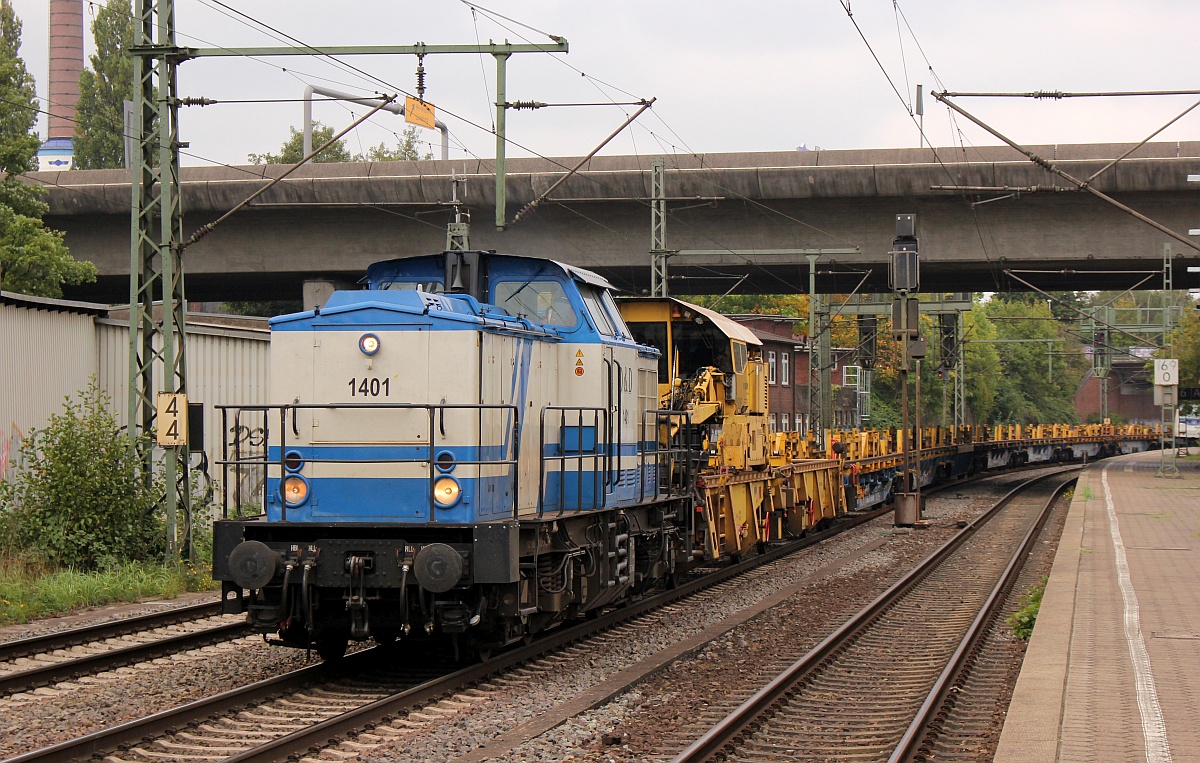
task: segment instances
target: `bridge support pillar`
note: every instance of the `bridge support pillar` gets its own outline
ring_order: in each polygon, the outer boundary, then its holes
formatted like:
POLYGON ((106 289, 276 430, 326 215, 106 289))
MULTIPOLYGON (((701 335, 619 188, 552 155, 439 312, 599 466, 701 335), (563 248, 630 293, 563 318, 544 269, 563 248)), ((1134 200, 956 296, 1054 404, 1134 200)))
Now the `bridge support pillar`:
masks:
POLYGON ((353 282, 327 279, 308 279, 303 282, 302 303, 304 309, 309 310, 315 309, 323 306, 335 290, 355 290, 359 286, 353 282))

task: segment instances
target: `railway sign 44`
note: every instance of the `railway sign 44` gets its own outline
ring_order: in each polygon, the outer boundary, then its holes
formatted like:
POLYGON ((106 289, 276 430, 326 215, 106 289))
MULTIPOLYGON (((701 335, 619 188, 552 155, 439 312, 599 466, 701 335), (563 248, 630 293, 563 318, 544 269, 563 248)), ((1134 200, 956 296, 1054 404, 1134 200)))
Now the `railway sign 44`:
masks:
POLYGON ((159 392, 157 400, 157 444, 164 447, 178 447, 187 443, 188 422, 187 394, 159 392))

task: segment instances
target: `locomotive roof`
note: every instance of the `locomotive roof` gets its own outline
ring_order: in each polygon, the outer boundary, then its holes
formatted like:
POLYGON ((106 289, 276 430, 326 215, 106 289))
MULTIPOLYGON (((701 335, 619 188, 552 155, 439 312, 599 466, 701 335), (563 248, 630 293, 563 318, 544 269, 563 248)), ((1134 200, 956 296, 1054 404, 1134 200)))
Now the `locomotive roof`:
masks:
MULTIPOLYGON (((552 259, 492 251, 484 251, 474 250, 474 253, 481 254, 491 258, 503 258, 515 260, 525 260, 538 263, 550 263, 559 267, 569 276, 584 283, 615 291, 618 291, 607 279, 590 270, 552 259)), ((428 258, 442 257, 446 252, 434 254, 415 255, 384 260, 374 263, 368 267, 367 275, 363 280, 368 280, 376 269, 390 265, 398 265, 405 262, 428 258)))
POLYGON ((398 327, 404 325, 404 320, 397 321, 398 316, 411 316, 422 324, 454 328, 451 324, 467 324, 485 331, 527 334, 553 340, 561 340, 561 332, 555 327, 532 322, 525 318, 512 316, 502 309, 480 303, 467 295, 436 294, 413 290, 397 291, 353 290, 334 292, 321 309, 272 317, 269 321, 272 330, 301 331, 317 329, 334 330, 357 330, 363 327, 364 313, 378 322, 398 327))

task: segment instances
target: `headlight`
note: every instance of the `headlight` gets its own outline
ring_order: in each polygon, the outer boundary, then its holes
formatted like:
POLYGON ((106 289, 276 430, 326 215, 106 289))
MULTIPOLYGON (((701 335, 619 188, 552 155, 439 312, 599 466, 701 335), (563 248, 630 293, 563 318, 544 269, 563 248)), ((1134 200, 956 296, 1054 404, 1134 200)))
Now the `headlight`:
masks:
POLYGON ((447 508, 456 504, 459 500, 461 496, 461 489, 459 484, 454 478, 447 475, 443 475, 434 481, 433 494, 434 502, 438 507, 447 508))
POLYGON ((372 333, 361 335, 359 342, 359 346, 361 351, 368 356, 372 356, 377 353, 381 345, 379 337, 372 333))
POLYGON ((307 500, 309 492, 309 487, 307 481, 302 477, 293 473, 284 479, 281 490, 283 501, 289 507, 301 505, 307 500))
POLYGON ((453 471, 456 464, 454 454, 449 451, 442 451, 437 454, 435 461, 438 472, 447 473, 453 471))
POLYGON ((297 451, 288 451, 284 457, 284 467, 289 472, 296 472, 300 471, 304 463, 302 454, 297 451))

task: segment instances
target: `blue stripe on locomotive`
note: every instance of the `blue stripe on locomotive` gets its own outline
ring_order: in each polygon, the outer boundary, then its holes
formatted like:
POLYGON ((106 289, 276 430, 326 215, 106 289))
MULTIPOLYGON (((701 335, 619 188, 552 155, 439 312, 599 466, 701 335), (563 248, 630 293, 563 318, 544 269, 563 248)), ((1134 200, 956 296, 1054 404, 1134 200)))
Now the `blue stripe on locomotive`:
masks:
MULTIPOLYGON (((428 480, 424 478, 370 478, 330 477, 309 480, 310 494, 305 503, 286 509, 287 522, 348 522, 381 521, 400 524, 429 522, 430 497, 428 480)), ((546 475, 545 501, 542 508, 545 513, 581 510, 585 511, 633 504, 639 500, 639 472, 647 497, 654 491, 654 476, 652 467, 639 467, 618 472, 616 488, 604 498, 604 473, 552 472, 546 475)), ((456 524, 507 518, 512 516, 511 507, 485 512, 475 506, 474 498, 493 485, 498 492, 511 488, 511 478, 507 476, 458 479, 463 495, 456 505, 448 508, 434 507, 434 522, 456 524)), ((284 519, 276 479, 269 480, 267 520, 277 522, 284 519)))
MULTIPOLYGON (((418 461, 428 456, 428 448, 417 446, 288 446, 288 453, 298 454, 304 462, 298 472, 309 486, 306 501, 286 509, 287 522, 353 522, 382 519, 394 523, 429 522, 430 480, 426 477, 308 477, 306 465, 324 460, 375 463, 391 461, 418 461)), ((544 476, 544 512, 587 510, 634 504, 656 489, 653 465, 611 472, 568 469, 559 471, 551 461, 544 476)), ((434 522, 456 523, 512 517, 512 501, 481 501, 484 496, 512 494, 512 474, 466 478, 449 471, 461 488, 461 497, 453 507, 434 507, 434 522)), ((471 461, 486 461, 503 458, 502 446, 486 446, 479 449, 468 447, 439 447, 438 452, 452 452, 459 466, 471 461)), ((278 476, 267 479, 267 520, 280 521, 284 516, 278 476)), ((636 444, 623 444, 619 450, 627 457, 637 456, 636 444)), ((267 454, 271 462, 279 463, 279 448, 273 445, 267 454)), ((546 456, 559 456, 557 444, 546 448, 546 456)))

